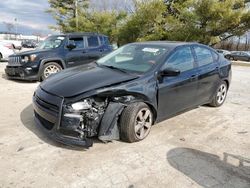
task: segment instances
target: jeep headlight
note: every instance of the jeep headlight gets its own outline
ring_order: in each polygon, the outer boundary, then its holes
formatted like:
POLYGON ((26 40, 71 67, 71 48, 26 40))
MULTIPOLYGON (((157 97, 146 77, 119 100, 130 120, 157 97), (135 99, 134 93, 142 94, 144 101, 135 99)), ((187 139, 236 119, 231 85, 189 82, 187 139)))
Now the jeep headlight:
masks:
POLYGON ((32 54, 28 56, 29 55, 27 55, 22 58, 22 62, 25 63, 30 62, 34 62, 36 57, 38 56, 36 54, 32 54))
POLYGON ((22 62, 26 63, 29 62, 29 56, 24 56, 22 60, 22 62))
POLYGON ((33 62, 36 60, 34 59, 38 56, 36 54, 32 54, 31 56, 30 54, 30 61, 33 62))

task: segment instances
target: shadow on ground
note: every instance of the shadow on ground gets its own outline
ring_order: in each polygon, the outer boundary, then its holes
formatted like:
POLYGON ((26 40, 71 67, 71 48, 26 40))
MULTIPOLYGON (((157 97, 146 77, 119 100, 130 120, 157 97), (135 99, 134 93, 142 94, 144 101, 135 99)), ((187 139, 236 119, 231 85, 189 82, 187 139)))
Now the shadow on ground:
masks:
MULTIPOLYGON (((68 146, 57 142, 52 140, 39 129, 36 125, 34 121, 34 115, 32 104, 31 104, 21 111, 20 118, 23 125, 32 132, 40 139, 43 141, 41 142, 46 142, 46 143, 54 146, 63 148, 73 150, 78 150, 80 151, 87 150, 83 147, 78 147, 68 146)), ((94 144, 97 143, 103 143, 98 140, 99 139, 94 139, 94 144)))
POLYGON ((219 156, 197 150, 186 148, 176 148, 171 150, 167 154, 167 160, 170 165, 190 178, 196 182, 203 187, 208 188, 214 187, 236 188, 250 188, 250 160, 237 155, 229 154, 225 152, 222 161, 219 156))

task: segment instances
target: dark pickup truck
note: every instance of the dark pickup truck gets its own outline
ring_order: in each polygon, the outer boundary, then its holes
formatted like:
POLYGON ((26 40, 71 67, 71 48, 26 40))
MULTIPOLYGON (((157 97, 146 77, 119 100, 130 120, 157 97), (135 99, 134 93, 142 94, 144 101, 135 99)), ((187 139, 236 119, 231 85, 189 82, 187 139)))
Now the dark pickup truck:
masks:
POLYGON ((34 50, 24 52, 16 54, 9 56, 9 60, 5 70, 6 75, 10 79, 37 80, 44 80, 52 74, 59 72, 63 69, 71 67, 89 63, 96 60, 112 51, 112 47, 110 45, 108 37, 104 35, 95 33, 68 33, 70 34, 55 35, 48 37, 45 41, 41 42, 39 46, 34 50))

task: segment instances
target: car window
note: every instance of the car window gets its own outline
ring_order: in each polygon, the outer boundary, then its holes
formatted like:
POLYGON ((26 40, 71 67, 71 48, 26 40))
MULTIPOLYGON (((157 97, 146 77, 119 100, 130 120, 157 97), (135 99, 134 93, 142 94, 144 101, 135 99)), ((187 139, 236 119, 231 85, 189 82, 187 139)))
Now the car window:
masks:
POLYGON ((110 45, 108 37, 102 36, 99 37, 100 40, 102 45, 110 45))
POLYGON ((99 65, 110 66, 128 71, 143 73, 149 71, 153 67, 157 65, 157 64, 161 64, 164 60, 164 56, 167 52, 169 48, 161 46, 156 45, 144 44, 128 44, 118 49, 98 60, 97 62, 99 65))
POLYGON ((247 56, 248 55, 247 52, 241 52, 242 57, 243 56, 247 56))
POLYGON ((213 57, 211 51, 209 49, 202 47, 195 47, 194 49, 197 57, 198 65, 201 66, 213 63, 213 57))
POLYGON ((96 36, 89 36, 87 37, 88 47, 95 47, 99 46, 99 44, 98 37, 96 36))
POLYGON ((177 69, 183 72, 190 70, 194 68, 194 58, 192 54, 191 48, 189 47, 184 47, 180 49, 179 49, 175 52, 171 56, 168 60, 166 64, 164 65, 163 69, 170 68, 177 69))
POLYGON ((52 37, 48 37, 47 39, 40 43, 38 47, 36 48, 39 49, 54 49, 60 47, 58 46, 62 46, 61 45, 65 39, 65 37, 61 36, 50 36, 52 37))
POLYGON ((103 36, 105 45, 110 45, 110 43, 108 37, 104 37, 103 36))
POLYGON ((76 49, 80 49, 86 47, 84 45, 84 41, 82 37, 77 37, 79 38, 71 38, 69 39, 71 43, 72 41, 76 46, 75 50, 76 49))

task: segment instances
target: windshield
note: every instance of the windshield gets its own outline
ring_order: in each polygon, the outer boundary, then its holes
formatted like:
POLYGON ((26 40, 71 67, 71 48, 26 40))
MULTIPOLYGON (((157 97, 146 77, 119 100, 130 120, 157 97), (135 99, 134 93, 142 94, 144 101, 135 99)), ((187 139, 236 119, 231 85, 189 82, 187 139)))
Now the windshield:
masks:
POLYGON ((61 45, 65 38, 66 37, 60 36, 54 36, 47 38, 47 39, 40 43, 38 47, 36 48, 41 49, 53 49, 57 48, 61 45))
POLYGON ((113 52, 106 56, 98 60, 97 63, 100 65, 116 68, 128 71, 137 72, 143 73, 148 71, 155 65, 160 63, 161 61, 161 57, 169 50, 165 47, 157 45, 141 44, 130 44, 122 47, 113 52))

